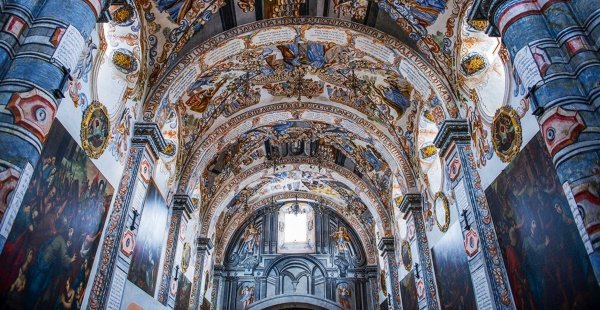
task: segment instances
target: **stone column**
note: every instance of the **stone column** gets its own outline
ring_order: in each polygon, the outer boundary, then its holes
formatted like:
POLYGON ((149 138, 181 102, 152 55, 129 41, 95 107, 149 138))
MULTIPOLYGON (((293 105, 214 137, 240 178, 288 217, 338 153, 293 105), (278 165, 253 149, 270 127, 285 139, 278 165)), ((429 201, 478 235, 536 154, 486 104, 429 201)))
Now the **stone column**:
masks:
POLYGON ((388 302, 390 306, 394 309, 402 309, 402 307, 399 289, 399 284, 398 267, 395 256, 395 252, 394 237, 382 237, 379 243, 378 247, 384 260, 388 267, 388 276, 390 280, 390 286, 388 289, 390 297, 388 302))
MULTIPOLYGON (((158 297, 158 300, 170 309, 173 309, 175 305, 175 295, 169 294, 171 281, 177 277, 175 273, 179 271, 175 268, 176 263, 175 262, 176 255, 179 244, 178 240, 181 234, 186 232, 179 231, 182 227, 182 223, 186 223, 191 219, 191 215, 195 212, 196 207, 188 195, 174 195, 173 204, 166 248, 161 284, 158 297)), ((183 276, 182 274, 178 276, 183 276)))
POLYGON ((469 124, 464 120, 446 120, 442 125, 434 142, 444 160, 446 179, 449 184, 455 198, 459 216, 461 228, 465 242, 465 247, 477 305, 479 309, 515 309, 514 303, 510 289, 507 275, 490 212, 485 195, 475 163, 470 143, 469 124))
POLYGON ((417 290, 420 285, 424 285, 425 296, 419 296, 419 309, 429 309, 427 310, 439 309, 437 290, 433 271, 432 260, 424 223, 423 214, 422 198, 421 194, 408 194, 403 197, 401 204, 399 205, 400 211, 404 213, 405 219, 413 220, 415 225, 415 237, 411 243, 416 243, 418 251, 413 257, 414 261, 419 263, 418 271, 414 265, 413 270, 415 275, 417 290))
POLYGON ((134 134, 132 138, 132 145, 111 212, 108 218, 109 223, 103 234, 104 241, 101 246, 100 258, 90 295, 88 308, 93 309, 120 308, 121 299, 129 270, 135 237, 140 220, 148 183, 152 177, 155 162, 158 158, 158 153, 164 149, 165 142, 157 125, 153 123, 135 123, 134 128, 134 134))
POLYGON ((600 6, 597 1, 578 0, 574 1, 556 1, 542 0, 523 2, 512 0, 478 0, 470 13, 470 19, 489 21, 489 35, 502 35, 502 40, 509 52, 513 64, 529 93, 533 114, 537 116, 542 134, 569 202, 583 242, 588 253, 598 282, 600 283, 600 92, 600 58, 597 51, 600 45, 600 6))
MULTIPOLYGON (((190 302, 190 309, 200 309, 203 303, 203 297, 204 289, 203 284, 201 280, 203 275, 205 271, 204 268, 205 260, 210 256, 210 252, 213 247, 213 241, 209 238, 198 238, 197 244, 197 248, 195 270, 194 278, 192 284, 192 288, 190 302)), ((218 288, 213 285, 213 291, 218 288)), ((213 278, 216 279, 216 274, 213 278)), ((213 303, 213 307, 215 306, 213 303)))
POLYGON ((75 67, 83 47, 94 28, 99 11, 104 1, 98 0, 76 1, 48 0, 46 1, 2 1, 0 8, 0 81, 0 216, 1 219, 7 208, 19 208, 21 201, 19 195, 13 203, 11 194, 18 184, 22 175, 27 179, 20 180, 26 188, 32 174, 23 172, 28 167, 35 167, 52 124, 55 118, 59 103, 68 81, 68 70, 75 67), (73 46, 68 46, 67 42, 78 42, 73 46))

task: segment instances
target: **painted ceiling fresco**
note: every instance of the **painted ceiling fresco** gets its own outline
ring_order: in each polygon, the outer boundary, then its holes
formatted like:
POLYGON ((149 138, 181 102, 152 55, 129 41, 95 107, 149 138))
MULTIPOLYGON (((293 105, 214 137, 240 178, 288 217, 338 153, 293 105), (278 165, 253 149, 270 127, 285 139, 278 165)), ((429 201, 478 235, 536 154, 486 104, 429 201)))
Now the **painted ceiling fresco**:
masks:
MULTIPOLYGON (((102 101, 119 103, 108 109, 114 129, 108 149, 123 163, 133 120, 142 118, 159 124, 168 146, 157 166, 173 192, 191 194, 203 220, 199 234, 209 237, 217 224, 233 220, 242 207, 293 192, 324 199, 340 206, 347 217, 382 236, 391 234, 394 211, 405 193, 427 191, 429 198, 443 186, 440 156, 432 143, 440 124, 447 118, 467 118, 471 124, 478 167, 485 167, 494 154, 489 135, 493 114, 502 105, 516 105, 522 118, 528 108, 521 85, 515 83, 500 41, 484 36, 485 25, 467 23, 464 17, 468 1, 421 0, 391 1, 339 0, 264 1, 238 0, 193 1, 189 0, 143 0, 110 6, 111 22, 105 25, 99 46, 89 45, 89 54, 103 53, 102 64, 90 65, 92 57, 81 59, 81 70, 96 70, 96 84, 89 87, 105 89, 114 76, 119 76, 119 100, 98 93, 102 101)), ((84 105, 91 99, 77 92, 76 82, 70 88, 71 97, 84 105)))

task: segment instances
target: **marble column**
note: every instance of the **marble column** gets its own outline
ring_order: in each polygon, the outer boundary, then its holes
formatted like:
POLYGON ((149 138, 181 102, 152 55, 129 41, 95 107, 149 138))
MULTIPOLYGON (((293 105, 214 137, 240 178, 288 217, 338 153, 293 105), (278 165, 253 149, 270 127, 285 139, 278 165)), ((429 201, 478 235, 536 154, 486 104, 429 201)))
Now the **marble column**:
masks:
POLYGON ((0 219, 7 208, 19 208, 22 197, 17 194, 14 202, 12 192, 18 187, 27 187, 32 174, 27 171, 36 166, 45 140, 54 121, 62 95, 68 81, 68 69, 73 69, 76 64, 85 43, 95 26, 98 15, 104 1, 99 0, 75 1, 56 0, 38 1, 2 1, 0 11, 0 150, 0 219))
MULTIPOLYGON (((190 302, 190 309, 200 309, 203 303, 204 295, 204 290, 203 283, 201 283, 202 276, 205 272, 204 268, 205 262, 208 258, 213 247, 213 241, 209 238, 198 238, 197 244, 197 248, 194 278, 192 284, 192 288, 190 302)), ((218 287, 213 286, 213 291, 218 287)), ((215 307, 214 303, 212 307, 215 307)), ((215 277, 216 280, 216 274, 215 277)))
POLYGON ((388 288, 389 296, 390 296, 388 301, 390 306, 394 309, 402 309, 402 307, 399 289, 399 284, 398 267, 395 256, 395 252, 394 237, 382 237, 378 245, 378 246, 385 263, 388 267, 388 276, 390 280, 390 287, 388 288))
POLYGON ((598 50, 600 43, 600 5, 598 1, 578 0, 574 1, 556 0, 517 1, 513 0, 478 0, 474 5, 469 15, 470 19, 488 21, 488 34, 502 37, 503 44, 507 47, 514 67, 529 92, 530 103, 540 125, 542 134, 569 202, 583 242, 588 253, 598 282, 600 283, 600 80, 600 57, 598 50))
POLYGON ((90 295, 88 309, 120 309, 121 299, 129 270, 135 237, 140 220, 148 184, 151 180, 158 155, 165 147, 165 141, 157 125, 153 123, 135 123, 132 140, 132 146, 129 153, 123 175, 118 188, 112 210, 108 218, 109 223, 103 234, 103 242, 101 246, 100 258, 90 295))
POLYGON ((185 231, 180 231, 182 227, 187 227, 187 225, 182 225, 183 223, 187 224, 191 218, 191 214, 195 213, 196 207, 188 195, 180 195, 178 194, 174 196, 169 230, 167 240, 167 244, 163 268, 163 273, 158 298, 158 300, 170 309, 173 309, 175 305, 175 295, 169 293, 171 283, 178 276, 184 276, 175 274, 181 270, 181 265, 179 269, 175 268, 175 261, 177 250, 181 244, 178 241, 181 234, 185 234, 185 231))
POLYGON ((444 160, 445 177, 455 198, 465 245, 476 302, 479 309, 515 309, 514 303, 510 289, 505 266, 500 250, 495 229, 493 225, 490 212, 485 195, 475 163, 470 143, 469 124, 464 120, 446 120, 442 125, 434 142, 444 160))
POLYGON ((401 212, 405 214, 403 217, 409 221, 414 221, 415 227, 415 237, 411 243, 416 243, 418 252, 413 254, 413 260, 419 264, 418 271, 415 265, 412 269, 415 275, 417 290, 420 285, 424 285, 424 291, 423 298, 419 295, 419 309, 429 309, 427 310, 439 309, 437 290, 433 271, 432 260, 424 223, 423 214, 422 198, 421 194, 406 194, 399 206, 401 212))

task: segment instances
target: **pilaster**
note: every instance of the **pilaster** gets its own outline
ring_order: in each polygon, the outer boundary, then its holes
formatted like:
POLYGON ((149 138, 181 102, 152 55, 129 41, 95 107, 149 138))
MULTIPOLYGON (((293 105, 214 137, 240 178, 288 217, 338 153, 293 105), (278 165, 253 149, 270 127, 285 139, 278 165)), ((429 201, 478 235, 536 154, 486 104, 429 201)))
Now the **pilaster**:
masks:
POLYGON ((191 218, 191 214, 195 211, 196 207, 188 195, 175 194, 173 200, 171 218, 168 235, 161 283, 159 291, 158 300, 170 309, 173 309, 175 305, 175 295, 169 294, 169 290, 171 283, 177 276, 178 268, 175 268, 175 260, 177 251, 181 244, 178 241, 181 234, 186 232, 181 231, 182 227, 187 227, 181 223, 187 223, 191 218))
POLYGON ((462 230, 476 302, 479 309, 515 309, 514 304, 503 259, 500 253, 497 237, 485 196, 475 164, 470 142, 469 126, 466 120, 451 120, 443 123, 434 141, 435 145, 443 156, 446 176, 456 201, 459 214, 465 214, 459 219, 462 230))
POLYGON ((133 252, 131 244, 135 242, 136 230, 139 225, 148 184, 152 178, 155 162, 158 158, 158 153, 164 149, 165 142, 157 125, 149 123, 135 123, 134 128, 134 134, 132 140, 132 146, 128 156, 123 176, 120 183, 106 229, 103 234, 104 240, 101 246, 100 258, 90 295, 88 307, 92 309, 120 308, 120 304, 130 265, 133 252))
MULTIPOLYGON (((203 290, 201 280, 204 273, 204 267, 206 259, 210 256, 210 251, 213 249, 214 245, 210 238, 200 237, 202 238, 198 238, 197 245, 197 253, 194 278, 193 280, 192 287, 190 302, 190 309, 201 309, 203 302, 203 290)), ((218 288, 213 285, 213 292, 218 288)), ((216 274, 214 277, 215 281, 217 279, 216 274)), ((215 305, 213 302, 213 308, 215 305)))
POLYGON ((402 306, 399 288, 399 284, 398 267, 395 256, 395 246, 393 237, 384 237, 379 241, 378 247, 384 260, 388 267, 390 283, 391 284, 389 289, 390 297, 389 303, 393 309, 402 309, 402 306))
MULTIPOLYGON (((431 253, 428 243, 423 217, 422 194, 406 194, 403 199, 399 207, 401 212, 405 214, 405 218, 409 218, 409 220, 413 220, 415 225, 415 237, 411 242, 416 244, 418 251, 414 260, 419 263, 420 269, 415 266, 412 269, 415 274, 416 284, 416 290, 420 286, 424 286, 426 292, 422 296, 418 296, 419 309, 429 309, 427 310, 439 309, 437 290, 434 277, 431 253)), ((411 248, 413 247, 411 243, 411 248)))

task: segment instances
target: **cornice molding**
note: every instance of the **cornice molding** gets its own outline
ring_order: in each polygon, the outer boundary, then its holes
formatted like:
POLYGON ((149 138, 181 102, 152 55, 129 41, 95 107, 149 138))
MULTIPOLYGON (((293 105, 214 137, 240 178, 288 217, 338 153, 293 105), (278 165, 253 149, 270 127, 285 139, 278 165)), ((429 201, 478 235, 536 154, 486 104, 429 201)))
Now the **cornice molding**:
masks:
POLYGON ((138 122, 134 124, 134 132, 131 140, 133 144, 138 144, 145 145, 147 144, 150 148, 150 150, 155 157, 158 158, 158 154, 164 151, 166 144, 165 140, 157 124, 153 123, 143 122, 138 122))
POLYGON ((408 212, 416 209, 420 209, 422 206, 422 195, 420 194, 406 194, 403 198, 401 202, 398 207, 402 213, 408 214, 408 212))
POLYGON ((434 140, 435 147, 439 149, 440 153, 444 155, 448 150, 452 144, 458 142, 469 143, 471 139, 469 124, 466 120, 447 120, 442 123, 437 135, 434 140))
POLYGON ((196 211, 197 207, 194 204, 190 196, 181 194, 176 194, 173 198, 173 210, 176 211, 181 211, 186 215, 188 219, 190 219, 192 214, 196 211))
POLYGON ((378 244, 378 246, 379 250, 383 253, 381 254, 384 255, 388 253, 392 253, 392 255, 395 251, 395 245, 394 238, 392 237, 384 237, 382 238, 381 238, 378 244))

